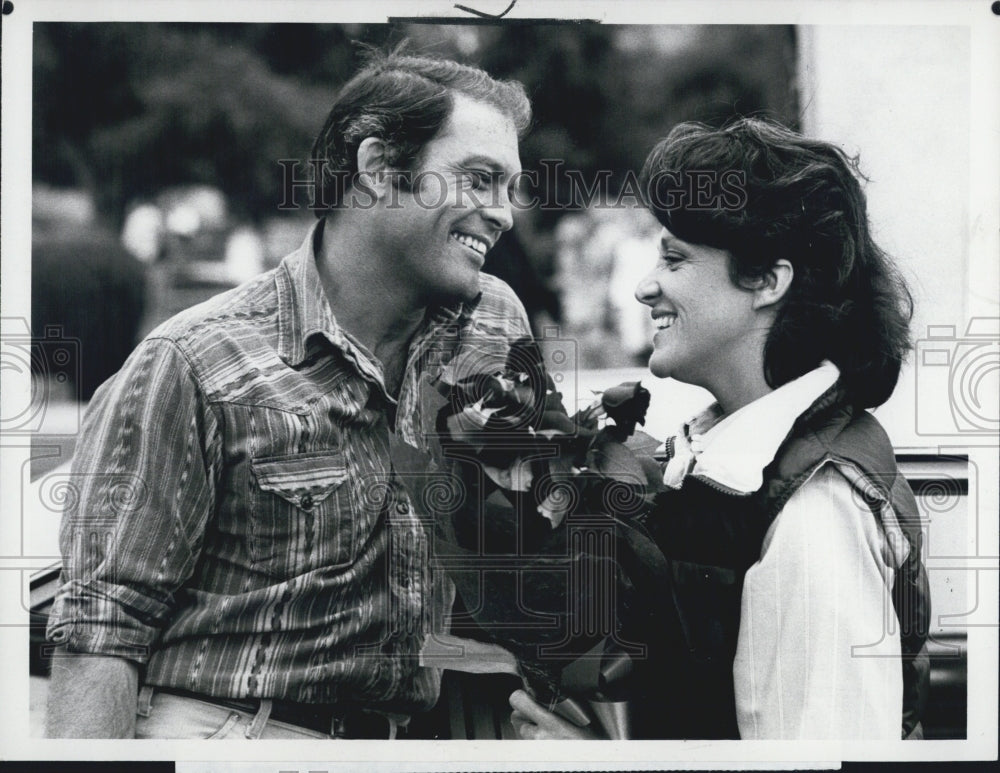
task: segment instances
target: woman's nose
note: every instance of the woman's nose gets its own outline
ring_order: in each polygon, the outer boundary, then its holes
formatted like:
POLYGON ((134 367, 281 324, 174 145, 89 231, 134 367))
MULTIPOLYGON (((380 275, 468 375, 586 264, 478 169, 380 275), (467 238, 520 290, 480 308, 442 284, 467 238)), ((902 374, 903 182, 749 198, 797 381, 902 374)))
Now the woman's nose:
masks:
POLYGON ((659 286, 652 275, 648 275, 641 280, 637 286, 634 293, 635 298, 641 303, 648 305, 654 305, 660 293, 659 286))

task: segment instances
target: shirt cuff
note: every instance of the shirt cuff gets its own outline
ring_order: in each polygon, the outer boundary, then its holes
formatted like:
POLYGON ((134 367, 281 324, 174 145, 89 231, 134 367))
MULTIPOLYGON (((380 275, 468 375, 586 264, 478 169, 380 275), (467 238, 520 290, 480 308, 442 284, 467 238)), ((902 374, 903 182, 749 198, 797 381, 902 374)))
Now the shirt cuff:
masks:
POLYGON ((159 638, 162 622, 170 611, 168 604, 141 596, 130 589, 98 581, 90 581, 85 585, 78 582, 70 582, 62 588, 54 601, 46 629, 46 638, 50 643, 66 647, 67 652, 105 655, 128 659, 140 665, 147 664, 154 643, 159 638), (141 608, 134 602, 142 598, 141 608))

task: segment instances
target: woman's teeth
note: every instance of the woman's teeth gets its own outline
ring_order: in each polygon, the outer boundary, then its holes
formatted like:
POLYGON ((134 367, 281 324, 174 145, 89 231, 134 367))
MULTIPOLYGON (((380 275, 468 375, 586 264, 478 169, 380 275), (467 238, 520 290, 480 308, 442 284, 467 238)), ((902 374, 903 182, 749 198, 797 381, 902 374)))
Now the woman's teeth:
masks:
POLYGON ((470 235, 454 231, 449 235, 460 243, 472 249, 481 255, 485 256, 489 246, 483 241, 470 235))
POLYGON ((663 330, 671 327, 676 319, 676 315, 666 315, 654 319, 654 324, 658 330, 663 330))

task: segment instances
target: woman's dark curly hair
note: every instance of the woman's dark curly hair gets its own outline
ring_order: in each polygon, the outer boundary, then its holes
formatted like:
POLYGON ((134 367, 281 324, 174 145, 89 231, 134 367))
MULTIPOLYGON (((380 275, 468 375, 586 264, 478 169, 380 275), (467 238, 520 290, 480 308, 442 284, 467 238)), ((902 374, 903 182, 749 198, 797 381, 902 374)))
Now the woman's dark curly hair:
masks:
POLYGON ((909 329, 913 300, 901 275, 871 236, 857 162, 833 144, 804 137, 768 119, 742 118, 720 129, 694 123, 679 124, 650 152, 640 176, 645 203, 664 227, 681 240, 726 250, 731 254, 730 275, 736 285, 748 287, 760 280, 778 259, 788 259, 795 273, 766 341, 764 355, 765 378, 775 388, 813 369, 826 358, 841 370, 841 381, 852 403, 860 407, 880 406, 892 394, 910 344, 909 329))

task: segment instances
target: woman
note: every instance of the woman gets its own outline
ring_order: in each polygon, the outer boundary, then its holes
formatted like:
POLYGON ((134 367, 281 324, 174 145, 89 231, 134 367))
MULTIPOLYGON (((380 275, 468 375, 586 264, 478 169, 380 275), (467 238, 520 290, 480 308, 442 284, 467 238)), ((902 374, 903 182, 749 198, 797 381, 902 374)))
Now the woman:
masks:
MULTIPOLYGON (((892 446, 876 420, 866 411, 890 398, 907 348, 912 302, 903 282, 871 236, 855 164, 832 144, 808 139, 772 122, 744 118, 720 130, 682 123, 652 151, 642 172, 646 203, 663 227, 657 265, 635 289, 657 326, 649 367, 654 375, 705 387, 717 401, 669 440, 664 492, 645 524, 671 564, 671 580, 651 620, 630 626, 632 636, 646 642, 648 657, 638 664, 644 689, 633 699, 633 737, 726 738, 920 738, 919 712, 926 685, 929 602, 914 498, 896 468, 892 446)), ((587 734, 517 693, 511 697, 514 724, 523 738, 579 737, 587 734)))

